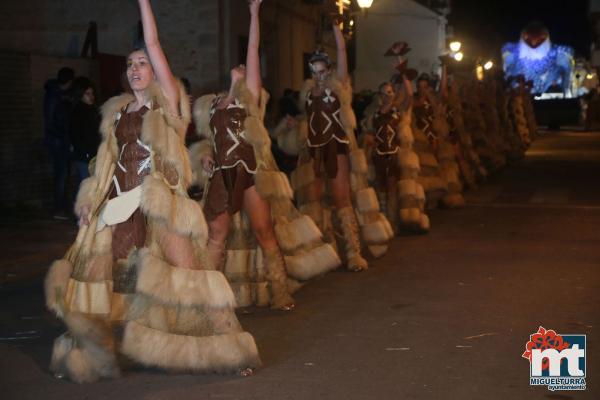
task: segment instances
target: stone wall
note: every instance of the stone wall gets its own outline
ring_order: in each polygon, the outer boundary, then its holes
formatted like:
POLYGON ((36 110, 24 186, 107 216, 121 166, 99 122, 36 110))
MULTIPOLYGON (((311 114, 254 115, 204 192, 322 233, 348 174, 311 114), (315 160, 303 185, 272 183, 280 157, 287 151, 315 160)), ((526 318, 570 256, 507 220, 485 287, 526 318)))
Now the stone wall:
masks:
MULTIPOLYGON (((135 43, 139 18, 137 2, 133 0, 24 0, 0 2, 0 50, 9 50, 55 56, 75 58, 79 57, 88 27, 90 21, 96 21, 98 28, 98 48, 100 52, 126 56, 135 43)), ((163 0, 153 1, 161 42, 176 75, 187 76, 197 90, 216 86, 220 80, 218 40, 219 12, 220 0, 163 0)))

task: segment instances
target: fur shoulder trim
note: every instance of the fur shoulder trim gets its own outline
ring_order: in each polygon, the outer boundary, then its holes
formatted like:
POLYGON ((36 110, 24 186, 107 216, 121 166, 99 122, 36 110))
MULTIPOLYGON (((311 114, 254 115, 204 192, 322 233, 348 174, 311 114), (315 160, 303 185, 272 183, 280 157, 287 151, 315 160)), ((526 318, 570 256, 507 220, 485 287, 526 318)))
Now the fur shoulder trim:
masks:
POLYGON ((308 94, 316 85, 316 82, 312 79, 308 79, 306 80, 305 80, 299 94, 299 102, 298 106, 301 112, 304 113, 306 112, 306 102, 308 94))
POLYGON ((157 108, 161 110, 167 124, 173 128, 180 137, 184 138, 186 131, 191 119, 190 105, 188 100, 188 97, 180 80, 176 79, 176 83, 179 93, 179 115, 175 115, 169 111, 167 98, 159 85, 156 81, 152 82, 148 89, 148 92, 152 101, 156 103, 157 108))
POLYGON ((101 107, 102 123, 101 121, 100 131, 105 139, 109 136, 114 128, 116 115, 121 112, 124 107, 131 102, 135 100, 135 97, 130 94, 127 93, 110 98, 101 107))
POLYGON ((263 121, 266 110, 266 106, 269 100, 270 96, 264 88, 261 88, 260 98, 258 100, 258 104, 253 100, 252 96, 253 96, 248 87, 245 79, 241 79, 235 83, 232 94, 246 109, 249 116, 256 117, 263 121))
POLYGON ((207 138, 211 137, 211 132, 209 123, 210 119, 210 109, 212 104, 216 97, 216 94, 209 94, 201 97, 196 100, 193 107, 193 115, 196 128, 196 132, 198 136, 203 138, 207 138))

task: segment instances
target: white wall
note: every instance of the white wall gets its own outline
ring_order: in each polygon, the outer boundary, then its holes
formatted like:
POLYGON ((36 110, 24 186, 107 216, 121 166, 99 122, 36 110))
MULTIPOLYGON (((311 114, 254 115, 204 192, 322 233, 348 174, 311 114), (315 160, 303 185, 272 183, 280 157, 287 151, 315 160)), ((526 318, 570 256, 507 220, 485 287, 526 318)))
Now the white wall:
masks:
POLYGON ((393 73, 392 63, 394 59, 382 56, 394 41, 406 41, 412 49, 407 55, 409 67, 414 68, 421 72, 436 72, 439 67, 438 57, 445 49, 445 30, 446 22, 445 18, 411 0, 375 0, 367 14, 358 16, 356 32, 357 67, 354 73, 354 91, 369 89, 375 90, 381 82, 388 79, 393 73))

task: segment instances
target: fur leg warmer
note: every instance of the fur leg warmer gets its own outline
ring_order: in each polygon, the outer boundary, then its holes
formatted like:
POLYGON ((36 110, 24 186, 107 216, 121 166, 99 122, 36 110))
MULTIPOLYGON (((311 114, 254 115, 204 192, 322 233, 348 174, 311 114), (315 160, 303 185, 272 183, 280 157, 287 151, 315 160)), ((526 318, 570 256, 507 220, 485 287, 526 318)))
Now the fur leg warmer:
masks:
POLYGON ((337 214, 340 221, 341 228, 345 243, 347 266, 351 271, 359 271, 367 269, 368 267, 367 261, 361 256, 361 248, 359 236, 359 229, 355 213, 353 207, 346 207, 337 210, 337 214))
POLYGON ((267 274, 267 278, 270 282, 272 295, 271 298, 271 308, 278 309, 288 310, 292 308, 294 304, 294 299, 290 296, 287 285, 287 277, 285 269, 284 257, 278 247, 271 249, 263 249, 267 274))

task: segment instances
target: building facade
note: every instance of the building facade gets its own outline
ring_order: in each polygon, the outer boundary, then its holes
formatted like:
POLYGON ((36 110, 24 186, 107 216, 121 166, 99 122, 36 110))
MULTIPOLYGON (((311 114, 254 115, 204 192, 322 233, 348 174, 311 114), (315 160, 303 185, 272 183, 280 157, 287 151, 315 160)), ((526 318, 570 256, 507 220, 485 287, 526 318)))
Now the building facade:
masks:
MULTIPOLYGON (((356 68, 354 72, 355 84, 355 90, 375 90, 381 82, 389 78, 393 71, 392 65, 393 59, 384 57, 385 52, 391 44, 397 41, 406 41, 412 50, 407 55, 409 67, 415 68, 421 73, 437 73, 440 66, 439 56, 443 54, 446 49, 446 29, 447 21, 444 15, 447 11, 447 7, 434 9, 412 0, 375 0, 369 12, 357 14, 356 40, 356 68)), ((446 3, 437 1, 436 5, 442 7, 446 3)))

